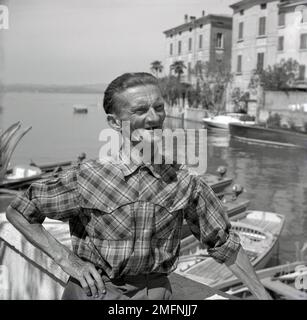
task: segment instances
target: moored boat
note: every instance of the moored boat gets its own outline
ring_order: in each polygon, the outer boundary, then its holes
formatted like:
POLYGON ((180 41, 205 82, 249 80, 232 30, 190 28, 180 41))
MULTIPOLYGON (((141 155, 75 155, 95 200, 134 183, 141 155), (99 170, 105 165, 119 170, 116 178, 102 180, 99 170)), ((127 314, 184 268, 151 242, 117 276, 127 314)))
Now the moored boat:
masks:
POLYGON ((214 128, 228 130, 229 128, 229 124, 232 123, 241 123, 251 125, 255 124, 254 118, 253 117, 246 114, 240 113, 228 113, 224 115, 217 115, 212 117, 204 118, 203 119, 204 125, 208 128, 214 128))
POLYGON ((234 138, 243 141, 251 143, 257 143, 273 145, 288 147, 292 147, 307 148, 307 132, 299 132, 286 129, 280 129, 266 128, 261 126, 241 124, 237 123, 230 123, 229 126, 230 135, 234 138))
POLYGON ((28 165, 16 165, 11 169, 7 170, 6 174, 3 179, 0 183, 0 188, 11 188, 9 189, 20 188, 28 185, 32 182, 42 177, 42 173, 41 169, 34 166, 28 165))
POLYGON ((88 113, 88 110, 87 106, 83 105, 74 105, 73 108, 74 113, 81 113, 83 114, 88 113))
MULTIPOLYGON (((258 277, 264 286, 270 293, 273 298, 279 300, 307 300, 307 261, 297 261, 294 262, 267 268, 256 271, 258 277)), ((247 288, 237 279, 231 279, 233 280, 225 281, 222 285, 218 286, 220 291, 221 290, 229 294, 245 299, 252 299, 252 296, 248 288, 247 288)))
MULTIPOLYGON (((232 228, 240 235, 242 246, 245 250, 251 261, 255 269, 263 268, 268 262, 277 248, 278 240, 284 224, 284 216, 275 213, 249 210, 231 220, 232 228)), ((219 264, 213 259, 209 257, 206 248, 202 246, 193 236, 189 236, 181 241, 181 255, 176 272, 189 278, 214 287, 234 277, 230 270, 223 264, 219 264)))

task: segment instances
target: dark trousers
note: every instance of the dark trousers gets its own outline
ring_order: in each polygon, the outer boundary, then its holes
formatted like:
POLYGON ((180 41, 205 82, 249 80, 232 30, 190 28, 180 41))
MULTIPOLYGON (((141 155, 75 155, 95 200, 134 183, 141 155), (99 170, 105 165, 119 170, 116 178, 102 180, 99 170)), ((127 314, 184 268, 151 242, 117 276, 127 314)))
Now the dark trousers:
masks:
POLYGON ((125 276, 119 279, 110 280, 110 279, 104 276, 103 277, 107 293, 98 297, 91 296, 87 296, 79 282, 73 278, 70 278, 62 296, 62 300, 126 300, 130 299, 135 300, 170 300, 172 293, 171 286, 167 275, 159 273, 152 273, 154 274, 131 276, 125 276))

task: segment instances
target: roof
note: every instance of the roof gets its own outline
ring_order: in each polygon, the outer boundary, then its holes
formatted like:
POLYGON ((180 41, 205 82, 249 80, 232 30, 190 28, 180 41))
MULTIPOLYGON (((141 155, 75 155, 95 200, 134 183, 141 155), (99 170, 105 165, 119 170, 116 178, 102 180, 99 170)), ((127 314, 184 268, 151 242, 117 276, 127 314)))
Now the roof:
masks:
POLYGON ((250 6, 254 4, 262 3, 266 3, 274 1, 279 1, 277 0, 241 0, 241 1, 233 3, 234 4, 230 5, 230 8, 235 9, 233 10, 238 9, 246 6, 250 6))
POLYGON ((220 15, 210 14, 199 18, 180 25, 169 29, 163 32, 166 36, 179 32, 187 31, 191 28, 199 27, 201 25, 210 24, 215 22, 216 23, 222 22, 224 27, 231 28, 232 28, 232 16, 230 15, 220 15))
POLYGON ((285 8, 290 8, 294 6, 307 5, 307 0, 283 0, 285 1, 281 1, 280 5, 279 3, 279 8, 283 8, 287 9, 285 8))

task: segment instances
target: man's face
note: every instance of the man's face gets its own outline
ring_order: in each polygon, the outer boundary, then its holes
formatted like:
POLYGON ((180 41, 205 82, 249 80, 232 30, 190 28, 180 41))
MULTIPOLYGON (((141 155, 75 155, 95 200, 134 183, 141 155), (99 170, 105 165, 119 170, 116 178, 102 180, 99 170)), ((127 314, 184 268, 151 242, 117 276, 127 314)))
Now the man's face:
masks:
POLYGON ((117 106, 117 118, 122 121, 129 121, 131 133, 137 129, 142 129, 138 132, 150 133, 155 129, 162 129, 163 124, 165 117, 164 101, 159 88, 154 85, 147 85, 143 86, 139 86, 127 89, 121 93, 116 95, 115 99, 117 106))

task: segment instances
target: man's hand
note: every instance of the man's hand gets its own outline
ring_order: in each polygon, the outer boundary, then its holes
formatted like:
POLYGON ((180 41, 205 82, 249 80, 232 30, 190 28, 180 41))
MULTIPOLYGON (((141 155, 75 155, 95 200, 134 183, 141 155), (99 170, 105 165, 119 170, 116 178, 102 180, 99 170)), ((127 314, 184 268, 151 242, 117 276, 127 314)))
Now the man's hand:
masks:
POLYGON ((105 284, 101 276, 92 263, 84 261, 77 256, 71 252, 65 262, 59 264, 63 270, 71 276, 79 281, 87 296, 91 296, 98 297, 102 295, 106 294, 105 284))

